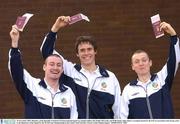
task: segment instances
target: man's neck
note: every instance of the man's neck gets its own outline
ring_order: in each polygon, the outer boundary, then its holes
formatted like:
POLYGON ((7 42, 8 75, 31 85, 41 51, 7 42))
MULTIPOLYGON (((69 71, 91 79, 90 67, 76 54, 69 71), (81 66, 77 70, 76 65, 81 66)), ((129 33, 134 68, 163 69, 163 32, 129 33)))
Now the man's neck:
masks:
POLYGON ((151 75, 149 74, 145 75, 138 75, 138 80, 144 83, 146 83, 151 77, 151 75))
POLYGON ((94 64, 90 65, 82 65, 83 68, 88 71, 91 72, 95 71, 97 68, 98 67, 94 64))
POLYGON ((46 84, 47 82, 49 86, 56 92, 59 88, 59 81, 58 80, 54 80, 46 79, 45 77, 46 84))

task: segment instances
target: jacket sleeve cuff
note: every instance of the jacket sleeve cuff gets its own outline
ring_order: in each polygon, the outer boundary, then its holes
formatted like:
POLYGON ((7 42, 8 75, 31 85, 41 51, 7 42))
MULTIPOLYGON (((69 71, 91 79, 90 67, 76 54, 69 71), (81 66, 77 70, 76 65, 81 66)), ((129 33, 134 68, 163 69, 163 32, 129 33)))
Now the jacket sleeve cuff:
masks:
POLYGON ((55 37, 57 34, 57 32, 53 32, 51 31, 47 34, 50 36, 55 37))
POLYGON ((178 40, 178 39, 177 35, 173 35, 175 36, 170 36, 171 43, 172 41, 174 45, 175 44, 176 44, 178 40))

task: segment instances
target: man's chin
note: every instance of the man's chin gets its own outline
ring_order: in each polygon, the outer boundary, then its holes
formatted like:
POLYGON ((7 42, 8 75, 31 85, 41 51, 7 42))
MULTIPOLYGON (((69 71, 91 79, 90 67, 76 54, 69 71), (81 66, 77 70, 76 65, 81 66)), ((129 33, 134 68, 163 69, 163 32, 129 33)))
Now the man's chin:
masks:
POLYGON ((53 80, 59 80, 60 77, 58 76, 54 76, 50 78, 53 80))
POLYGON ((84 66, 88 66, 92 64, 89 62, 84 62, 83 64, 84 66))

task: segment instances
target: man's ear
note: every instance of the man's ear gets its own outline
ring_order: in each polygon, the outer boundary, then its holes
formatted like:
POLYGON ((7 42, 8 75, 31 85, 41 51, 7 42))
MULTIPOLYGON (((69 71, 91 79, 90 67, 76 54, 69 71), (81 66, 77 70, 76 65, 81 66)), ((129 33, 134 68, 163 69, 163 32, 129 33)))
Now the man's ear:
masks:
POLYGON ((97 55, 97 49, 95 52, 95 55, 97 55))
POLYGON ((79 55, 80 54, 76 53, 76 56, 79 57, 79 55))
POLYGON ((152 60, 150 60, 150 68, 152 65, 152 60))
POLYGON ((43 66, 43 70, 45 71, 46 67, 45 63, 43 66))
POLYGON ((132 64, 131 63, 131 67, 134 72, 134 68, 132 64))

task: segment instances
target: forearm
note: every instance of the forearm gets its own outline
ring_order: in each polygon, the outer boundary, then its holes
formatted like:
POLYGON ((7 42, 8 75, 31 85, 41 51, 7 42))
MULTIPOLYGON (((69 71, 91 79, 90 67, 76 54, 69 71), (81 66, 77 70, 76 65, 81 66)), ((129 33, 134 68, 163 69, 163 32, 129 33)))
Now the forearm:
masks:
POLYGON ((23 96, 24 90, 25 86, 24 88, 23 73, 23 68, 21 60, 21 56, 20 53, 17 48, 11 48, 9 52, 9 70, 12 78, 15 84, 16 88, 23 98, 24 98, 23 96))
POLYGON ((45 59, 48 55, 52 54, 54 49, 56 38, 56 33, 52 32, 49 32, 45 37, 41 46, 40 50, 42 53, 43 58, 45 59))
POLYGON ((173 36, 171 36, 171 42, 175 43, 174 44, 175 54, 176 65, 175 63, 175 72, 176 72, 180 62, 180 50, 179 37, 178 39, 177 35, 173 36))
POLYGON ((11 47, 14 48, 18 48, 18 42, 14 41, 15 42, 11 42, 11 47))
POLYGON ((62 29, 62 27, 58 27, 54 25, 53 25, 51 29, 51 32, 56 33, 60 30, 62 29))

